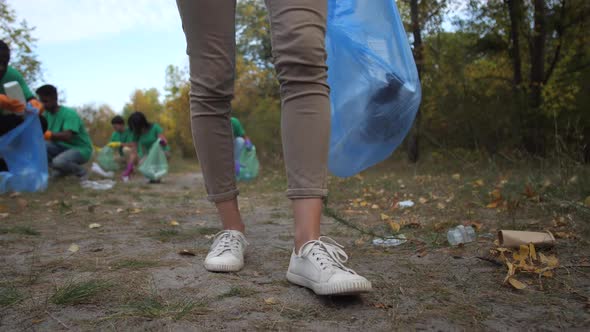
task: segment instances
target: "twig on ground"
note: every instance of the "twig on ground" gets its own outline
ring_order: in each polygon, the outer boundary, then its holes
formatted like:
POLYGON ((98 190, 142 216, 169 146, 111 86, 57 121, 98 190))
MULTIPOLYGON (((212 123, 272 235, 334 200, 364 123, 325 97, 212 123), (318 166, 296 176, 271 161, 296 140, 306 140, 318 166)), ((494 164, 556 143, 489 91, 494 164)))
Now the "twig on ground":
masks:
POLYGON ((71 328, 64 323, 63 322, 53 315, 47 310, 45 310, 45 313, 49 315, 50 317, 56 321, 61 325, 68 330, 71 330, 71 328))

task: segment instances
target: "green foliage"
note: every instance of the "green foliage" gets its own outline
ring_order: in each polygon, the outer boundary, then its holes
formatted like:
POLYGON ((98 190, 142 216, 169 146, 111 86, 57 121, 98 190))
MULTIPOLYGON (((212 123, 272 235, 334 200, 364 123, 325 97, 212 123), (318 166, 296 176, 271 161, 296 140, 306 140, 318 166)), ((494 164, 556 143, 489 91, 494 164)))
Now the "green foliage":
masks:
POLYGON ((11 59, 10 64, 19 70, 23 75, 25 79, 29 84, 34 85, 41 80, 42 76, 41 68, 41 64, 35 53, 35 45, 37 40, 32 35, 34 29, 24 20, 19 21, 15 13, 6 0, 0 0, 0 38, 8 44, 11 49, 11 59))

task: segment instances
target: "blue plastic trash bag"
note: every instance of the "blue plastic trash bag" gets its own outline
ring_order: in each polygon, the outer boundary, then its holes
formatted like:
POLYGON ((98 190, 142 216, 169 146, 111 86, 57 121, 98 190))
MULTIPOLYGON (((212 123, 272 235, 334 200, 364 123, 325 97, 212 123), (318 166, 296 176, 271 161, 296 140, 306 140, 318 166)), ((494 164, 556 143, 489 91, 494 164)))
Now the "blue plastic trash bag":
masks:
POLYGON ((237 175, 237 181, 247 181, 255 179, 259 173, 259 162, 257 157, 256 150, 255 146, 250 143, 250 148, 246 148, 242 149, 241 155, 239 161, 239 171, 237 175))
POLYGON ((147 179, 156 181, 159 180, 163 177, 168 173, 168 161, 165 152, 160 144, 160 140, 158 140, 154 143, 153 143, 146 157, 143 161, 139 167, 139 170, 147 179))
POLYGON ((0 157, 4 159, 8 168, 9 172, 0 172, 0 193, 13 192, 33 192, 45 190, 47 188, 48 176, 48 163, 45 143, 38 115, 34 114, 27 114, 24 121, 17 127, 0 137, 0 157))
POLYGON ((329 162, 329 169, 335 175, 344 177, 353 175, 387 158, 402 142, 412 125, 420 104, 421 90, 417 70, 406 34, 394 0, 329 0, 326 45, 328 56, 328 81, 331 87, 332 117, 329 162))

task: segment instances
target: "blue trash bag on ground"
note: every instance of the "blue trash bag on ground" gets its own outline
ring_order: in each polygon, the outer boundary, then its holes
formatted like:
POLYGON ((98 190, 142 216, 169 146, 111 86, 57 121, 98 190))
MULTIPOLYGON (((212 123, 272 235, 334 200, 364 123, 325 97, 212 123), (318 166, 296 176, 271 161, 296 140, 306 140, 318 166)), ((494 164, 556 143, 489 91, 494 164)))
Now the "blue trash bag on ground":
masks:
POLYGON ((0 172, 0 193, 15 192, 34 192, 46 190, 48 181, 48 163, 45 143, 38 114, 27 114, 24 121, 17 127, 0 137, 0 157, 4 159, 8 168, 9 172, 0 172))
POLYGON ((417 69, 405 30, 394 0, 329 0, 326 45, 328 56, 328 81, 331 87, 332 117, 329 162, 329 168, 332 173, 342 177, 351 176, 387 158, 402 142, 413 124, 421 99, 421 89, 417 69))

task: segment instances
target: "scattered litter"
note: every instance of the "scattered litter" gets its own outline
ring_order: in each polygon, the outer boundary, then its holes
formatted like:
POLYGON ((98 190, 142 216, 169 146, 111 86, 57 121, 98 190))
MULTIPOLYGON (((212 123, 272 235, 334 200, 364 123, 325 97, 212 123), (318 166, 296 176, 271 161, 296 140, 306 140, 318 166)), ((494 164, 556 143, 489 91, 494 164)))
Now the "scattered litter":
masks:
POLYGON ((182 256, 196 256, 195 252, 191 250, 187 249, 183 249, 179 251, 178 254, 182 256))
POLYGON ((73 252, 71 253, 75 253, 79 251, 80 247, 76 244, 72 244, 68 249, 68 251, 73 252))
POLYGON ((91 223, 89 226, 90 229, 93 229, 102 227, 102 225, 98 223, 91 223))
POLYGON ((544 246, 553 246, 555 243, 555 238, 552 233, 548 232, 536 232, 520 231, 504 230, 500 230, 498 233, 499 246, 506 247, 517 248, 521 245, 528 245, 530 242, 534 245, 539 247, 544 246))
POLYGON ((407 242, 407 240, 404 234, 400 234, 393 237, 377 238, 373 239, 373 245, 388 247, 401 245, 407 242))
POLYGON ((447 238, 450 245, 456 246, 462 244, 469 243, 475 241, 477 237, 475 230, 472 226, 466 226, 460 225, 456 227, 449 230, 447 234, 447 238))
POLYGON ((406 201, 402 201, 398 202, 397 206, 400 208, 407 208, 412 207, 416 204, 411 200, 404 200, 406 201))
POLYGON ((173 226, 179 226, 179 222, 175 220, 171 220, 173 221, 170 221, 170 225, 173 226))
POLYGON ((106 180, 92 181, 89 180, 81 182, 82 187, 87 189, 102 190, 108 190, 113 188, 116 183, 115 181, 111 180, 106 180))

